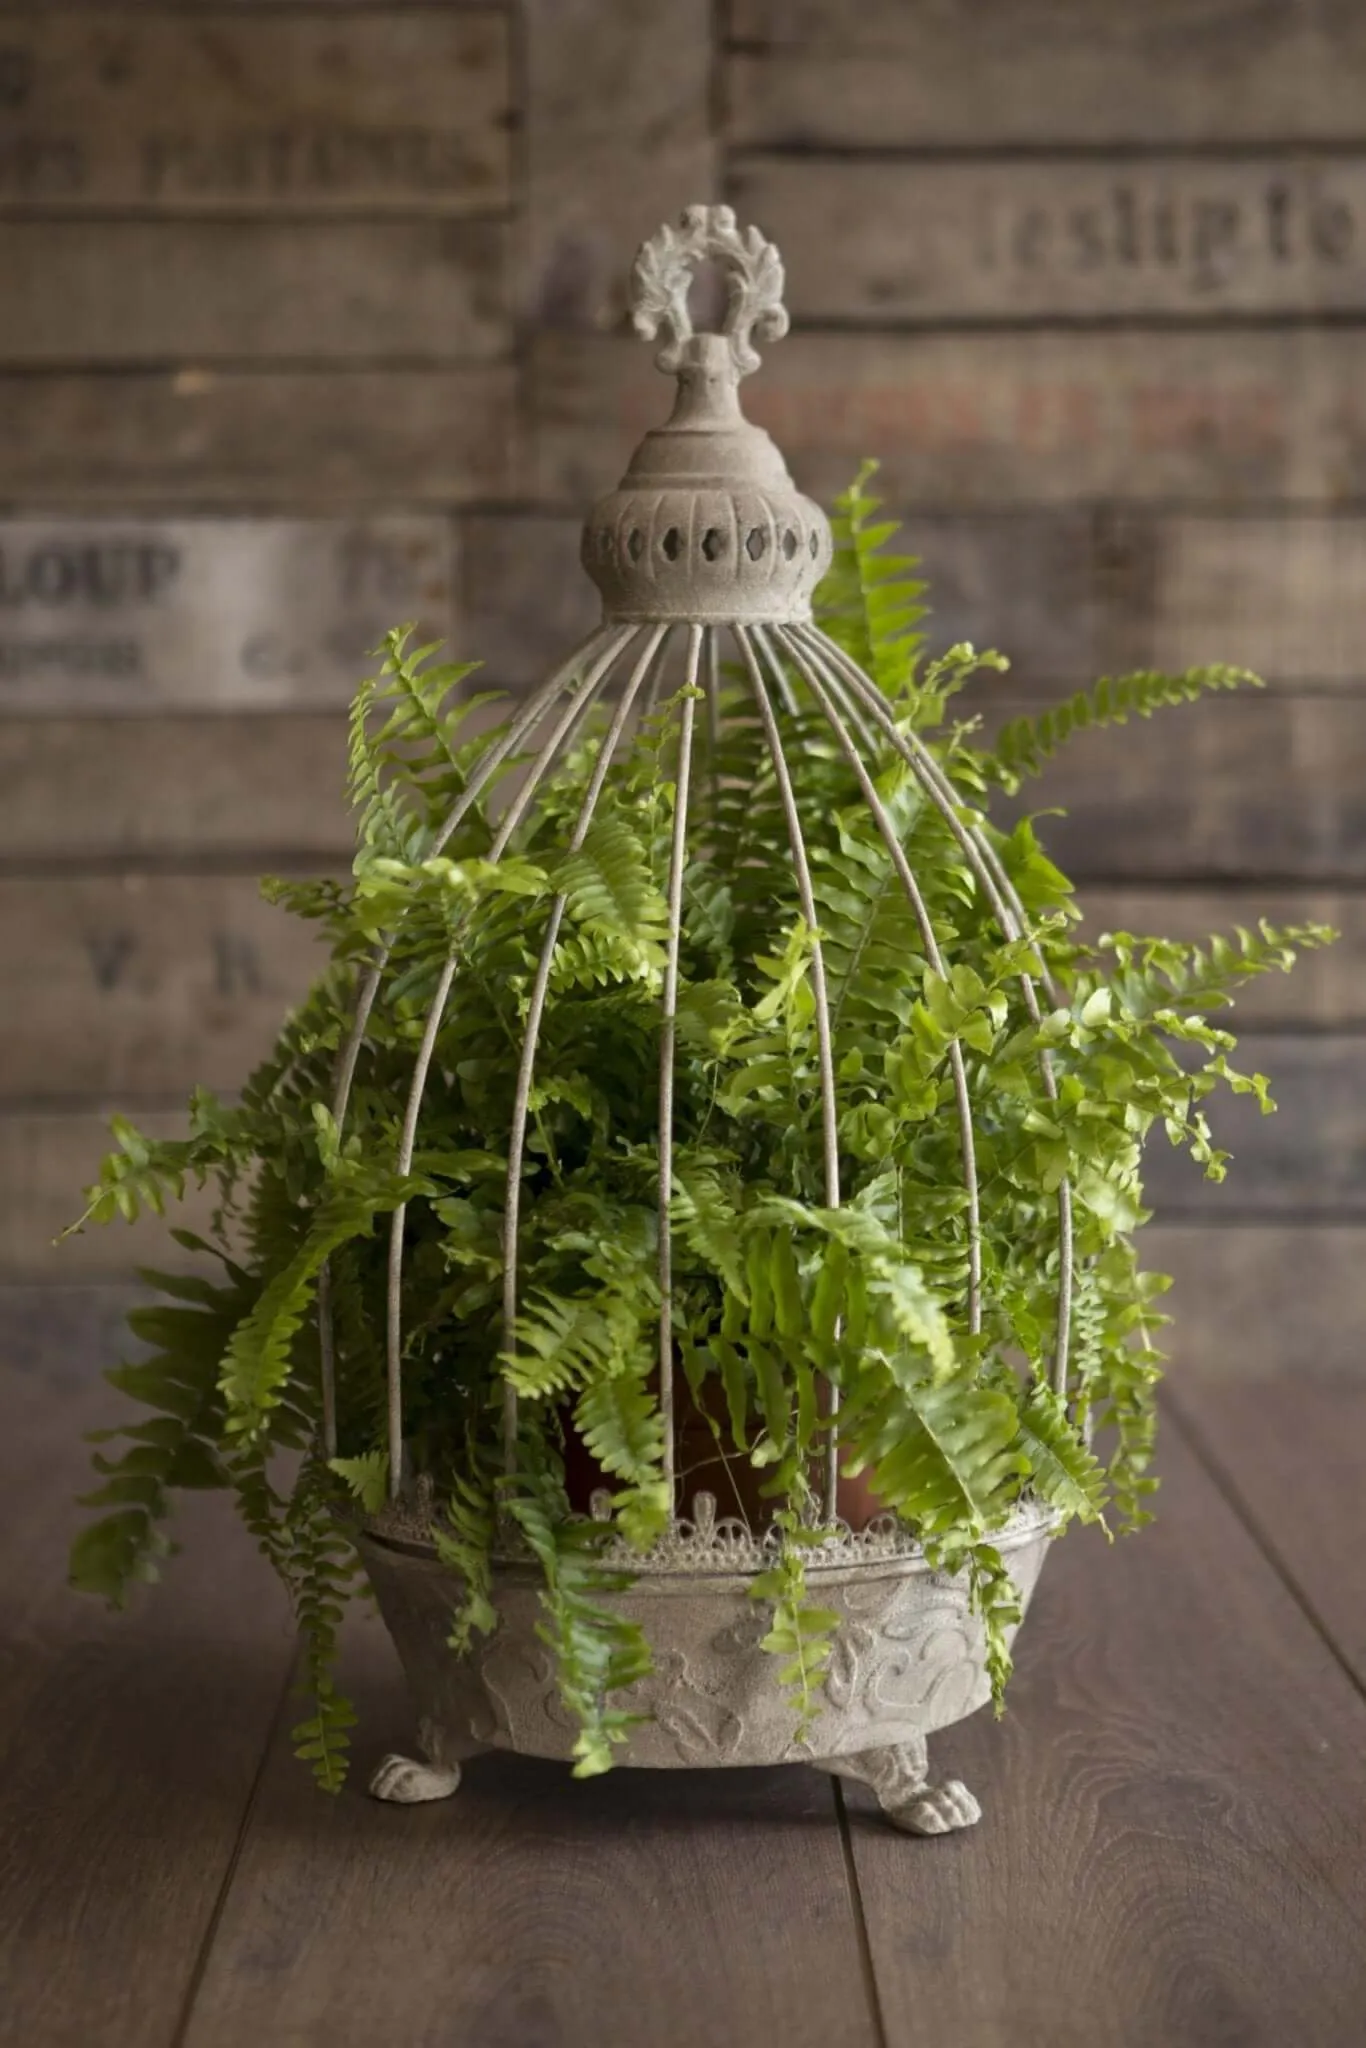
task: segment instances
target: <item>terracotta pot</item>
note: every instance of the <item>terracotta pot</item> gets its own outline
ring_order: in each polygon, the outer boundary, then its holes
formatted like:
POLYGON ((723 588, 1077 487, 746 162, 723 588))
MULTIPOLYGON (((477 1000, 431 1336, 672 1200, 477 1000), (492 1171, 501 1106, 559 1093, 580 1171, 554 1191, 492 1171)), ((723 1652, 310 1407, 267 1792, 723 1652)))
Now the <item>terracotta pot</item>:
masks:
MULTIPOLYGON (((680 1512, 687 1516, 694 1495, 703 1492, 713 1495, 720 1517, 738 1516, 756 1530, 768 1524, 777 1503, 762 1493, 767 1474, 736 1455, 723 1456, 706 1415, 697 1408, 685 1383, 681 1390, 676 1438, 680 1512)), ((564 1410, 566 1482, 571 1504, 578 1512, 588 1513, 592 1493, 615 1484, 588 1452, 572 1423, 570 1411, 564 1410)), ((838 1514, 853 1530, 862 1531, 874 1517, 887 1511, 865 1475, 839 1479, 837 1499, 838 1514)), ((730 1431, 718 1404, 717 1418, 728 1441, 730 1431)))

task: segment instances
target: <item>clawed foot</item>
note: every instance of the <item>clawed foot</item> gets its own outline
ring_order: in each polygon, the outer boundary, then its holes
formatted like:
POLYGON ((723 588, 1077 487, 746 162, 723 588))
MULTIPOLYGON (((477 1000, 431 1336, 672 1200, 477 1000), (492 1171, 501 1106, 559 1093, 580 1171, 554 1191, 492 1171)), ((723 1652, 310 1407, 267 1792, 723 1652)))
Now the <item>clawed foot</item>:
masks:
POLYGON ((440 1800, 451 1796, 459 1786, 461 1773, 458 1765, 442 1766, 412 1759, 392 1752, 384 1757, 371 1777, 368 1790, 375 1798, 393 1803, 414 1804, 440 1800))
POLYGON ((981 1818, 981 1808, 975 1797, 960 1780, 948 1779, 938 1784, 925 1786, 903 1805, 884 1807, 888 1820, 900 1830, 920 1836, 941 1835, 975 1825, 981 1818))

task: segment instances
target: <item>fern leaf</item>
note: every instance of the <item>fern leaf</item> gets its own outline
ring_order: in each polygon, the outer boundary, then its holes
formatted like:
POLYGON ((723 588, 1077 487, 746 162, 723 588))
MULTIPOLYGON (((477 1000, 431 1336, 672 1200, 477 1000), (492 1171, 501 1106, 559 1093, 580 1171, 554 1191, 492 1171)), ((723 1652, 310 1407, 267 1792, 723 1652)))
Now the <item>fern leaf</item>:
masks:
POLYGON ((1001 730, 992 749, 973 753, 975 770, 1011 793, 1028 777, 1037 775, 1075 733, 1093 728, 1126 723, 1131 716, 1148 718, 1161 708, 1192 702, 1208 692, 1262 686, 1260 679, 1244 668, 1210 664, 1175 674, 1141 670, 1118 678, 1106 677, 1062 703, 1036 716, 1014 719, 1001 730))
POLYGON ((1047 1385, 1036 1382, 1019 1412, 1018 1446, 1027 1460, 1033 1489, 1049 1504, 1067 1516, 1087 1522, 1100 1521, 1104 1498, 1105 1472, 1067 1417, 1065 1406, 1047 1385))

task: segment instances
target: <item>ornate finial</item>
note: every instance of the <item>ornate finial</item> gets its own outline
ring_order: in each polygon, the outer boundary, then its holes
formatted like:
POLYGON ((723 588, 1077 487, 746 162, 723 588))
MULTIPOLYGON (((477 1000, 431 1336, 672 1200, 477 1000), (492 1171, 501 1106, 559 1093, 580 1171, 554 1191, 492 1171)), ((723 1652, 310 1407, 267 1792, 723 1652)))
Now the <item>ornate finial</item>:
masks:
POLYGON ((738 230, 732 207, 693 205, 683 211, 679 228, 665 224, 639 249, 631 273, 632 324, 643 339, 652 340, 663 330, 665 339, 654 360, 662 372, 677 373, 689 358, 694 332, 688 305, 688 290, 699 264, 715 260, 726 272, 728 307, 721 331, 728 344, 738 377, 757 370, 760 360, 751 338, 766 342, 780 339, 789 329, 789 317, 782 303, 784 272, 778 250, 754 227, 738 230))

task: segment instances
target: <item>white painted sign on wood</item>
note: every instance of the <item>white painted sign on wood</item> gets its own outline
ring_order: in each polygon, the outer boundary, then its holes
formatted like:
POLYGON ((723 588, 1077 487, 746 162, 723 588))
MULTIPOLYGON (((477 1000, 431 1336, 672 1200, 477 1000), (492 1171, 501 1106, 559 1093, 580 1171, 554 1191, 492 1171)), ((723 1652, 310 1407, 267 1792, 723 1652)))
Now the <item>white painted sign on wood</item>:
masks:
POLYGON ((453 624, 453 529, 440 517, 397 516, 374 519, 0 519, 0 712, 131 712, 173 709, 213 711, 342 705, 368 670, 370 652, 389 626, 417 620, 424 640, 450 636, 453 624))

